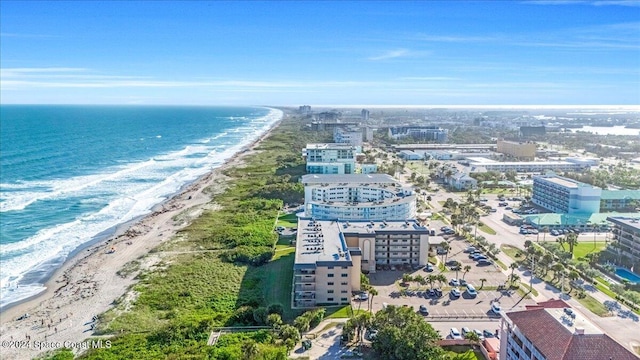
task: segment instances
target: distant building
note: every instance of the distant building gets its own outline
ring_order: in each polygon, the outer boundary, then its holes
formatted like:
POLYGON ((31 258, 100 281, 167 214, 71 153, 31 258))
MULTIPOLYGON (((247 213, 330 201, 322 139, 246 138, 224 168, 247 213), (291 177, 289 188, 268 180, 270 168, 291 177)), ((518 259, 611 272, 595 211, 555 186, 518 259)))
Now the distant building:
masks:
POLYGON ((564 160, 568 162, 578 164, 582 166, 583 168, 587 169, 593 166, 598 166, 599 164, 599 160, 595 158, 582 158, 570 157, 566 157, 564 160))
POLYGON ((356 164, 357 169, 359 169, 359 173, 364 174, 372 174, 377 172, 377 164, 370 164, 365 163, 361 164, 356 164))
POLYGON ((407 160, 419 160, 423 159, 423 155, 420 154, 410 150, 403 150, 397 155, 401 158, 407 160))
POLYGON ((400 139, 410 137, 417 140, 434 141, 440 143, 446 143, 448 131, 437 126, 400 126, 396 127, 389 127, 388 134, 391 139, 400 139))
POLYGON ((344 143, 353 145, 361 147, 363 144, 363 134, 362 130, 357 127, 349 127, 345 126, 343 127, 334 127, 334 133, 333 137, 335 143, 344 143))
POLYGON ((497 152, 502 153, 506 155, 511 158, 526 161, 532 161, 535 159, 536 151, 536 144, 531 142, 517 142, 501 140, 497 140, 497 152))
POLYGON ((389 175, 383 174, 322 175, 318 174, 304 175, 301 180, 304 186, 305 198, 305 216, 321 220, 403 220, 415 218, 416 213, 416 196, 411 188, 403 188, 399 182, 389 175))
POLYGON ((311 113, 311 107, 308 105, 301 105, 303 106, 299 106, 298 113, 299 113, 303 115, 307 115, 311 113))
POLYGON ((615 216, 607 217, 607 220, 614 224, 613 235, 613 240, 618 242, 621 250, 626 255, 632 258, 633 262, 637 262, 640 261, 640 220, 637 218, 626 218, 615 216))
POLYGON ((363 129, 364 139, 364 141, 369 142, 373 141, 373 128, 368 126, 365 126, 361 129, 363 129))
POLYGON ((306 172, 312 174, 353 174, 356 170, 356 154, 360 151, 359 148, 350 144, 321 143, 317 144, 307 144, 305 149, 306 163, 306 172))
POLYGON ((553 174, 548 175, 534 176, 532 202, 537 205, 556 213, 597 213, 600 209, 600 198, 602 189, 567 178, 561 177, 553 174))
POLYGON ((477 188, 477 180, 471 177, 467 173, 461 172, 457 172, 459 173, 454 174, 446 179, 448 185, 458 190, 468 190, 477 188))
POLYGON ((530 173, 543 173, 548 171, 561 172, 576 172, 583 171, 584 169, 583 165, 564 161, 539 161, 505 162, 497 161, 481 157, 468 157, 469 165, 470 166, 478 168, 483 168, 487 171, 502 172, 512 171, 530 173))
POLYGON ((315 116, 318 121, 325 122, 338 122, 342 115, 342 113, 338 111, 324 111, 326 112, 321 112, 317 114, 315 116))
POLYGON ((600 212, 608 212, 615 211, 620 212, 629 211, 633 212, 638 208, 640 208, 640 190, 602 190, 600 201, 600 212))
POLYGON ((309 125, 311 130, 316 131, 333 131, 337 127, 354 126, 358 126, 360 123, 352 122, 327 121, 314 121, 309 125))
POLYGON ((429 237, 428 229, 419 225, 415 220, 399 221, 320 221, 302 217, 298 222, 294 268, 293 307, 298 308, 306 308, 319 306, 348 304, 351 300, 352 291, 360 290, 360 272, 374 272, 383 266, 400 265, 426 265, 428 261, 429 237))
POLYGON ((361 117, 362 121, 368 121, 369 119, 370 114, 369 110, 366 109, 362 109, 361 113, 361 117))
POLYGON ((537 136, 542 136, 546 135, 546 130, 545 126, 521 126, 519 132, 520 136, 526 138, 537 136))
POLYGON ((606 334, 581 314, 570 308, 567 304, 560 300, 551 300, 534 306, 530 306, 527 310, 503 313, 500 329, 500 360, 606 360, 610 359, 621 360, 637 360, 636 356, 606 334))

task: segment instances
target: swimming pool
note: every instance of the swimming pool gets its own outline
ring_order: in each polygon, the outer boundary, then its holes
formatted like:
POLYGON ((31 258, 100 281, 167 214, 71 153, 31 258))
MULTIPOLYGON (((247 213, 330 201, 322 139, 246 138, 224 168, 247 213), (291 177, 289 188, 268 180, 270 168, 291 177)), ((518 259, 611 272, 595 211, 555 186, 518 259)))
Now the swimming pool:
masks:
POLYGON ((624 268, 619 267, 615 269, 615 273, 619 278, 625 279, 631 282, 632 283, 640 284, 640 276, 624 268))

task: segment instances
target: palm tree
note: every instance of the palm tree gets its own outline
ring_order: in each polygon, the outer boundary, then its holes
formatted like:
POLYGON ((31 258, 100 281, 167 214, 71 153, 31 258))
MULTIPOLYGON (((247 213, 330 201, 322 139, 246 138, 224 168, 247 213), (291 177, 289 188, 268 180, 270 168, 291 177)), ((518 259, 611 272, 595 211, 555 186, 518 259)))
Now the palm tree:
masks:
POLYGON ((544 226, 542 229, 543 235, 543 242, 547 241, 546 240, 546 233, 549 232, 549 228, 548 226, 544 226))
POLYGON ((510 277, 510 281, 513 287, 513 284, 514 286, 516 282, 520 280, 520 276, 517 274, 512 274, 510 277))
POLYGON ((573 285, 574 281, 576 281, 580 276, 578 272, 574 270, 573 270, 569 272, 568 277, 570 281, 570 285, 571 289, 573 289, 573 285))
POLYGON ((551 266, 551 271, 552 269, 554 271, 554 275, 552 280, 555 280, 564 270, 564 265, 560 263, 555 263, 555 264, 551 266))
POLYGON ((441 244, 441 247, 445 250, 445 254, 443 256, 443 263, 446 263, 446 260, 448 256, 448 254, 450 247, 449 243, 445 242, 441 244))
POLYGON ((470 341, 473 345, 478 345, 480 341, 480 339, 478 335, 473 331, 470 331, 466 333, 464 337, 465 339, 470 341))
POLYGON ((574 246, 577 246, 578 242, 578 235, 575 233, 569 233, 566 237, 566 242, 569 246, 569 251, 572 255, 573 254, 574 246))
POLYGON ((464 270, 463 276, 463 280, 465 277, 467 272, 468 273, 470 271, 472 267, 470 265, 466 265, 463 270, 464 270))
POLYGON ((556 239, 556 243, 557 241, 561 246, 564 252, 565 251, 566 251, 564 247, 564 245, 566 242, 566 241, 565 237, 559 237, 556 239))
POLYGON ((369 308, 370 314, 372 311, 372 305, 374 296, 378 295, 378 294, 377 290, 373 287, 372 286, 369 290, 369 308))
POLYGON ((442 285, 448 282, 448 281, 447 277, 443 274, 440 274, 436 275, 436 280, 439 282, 440 286, 441 288, 442 286, 442 285))
POLYGON ((252 340, 248 340, 243 343, 242 348, 243 359, 245 360, 249 360, 253 359, 258 355, 259 351, 259 350, 258 346, 256 342, 252 340))
POLYGON ((461 263, 457 261, 455 261, 455 263, 453 265, 454 269, 455 267, 456 277, 455 276, 456 280, 458 277, 458 273, 460 269, 461 265, 461 263))
POLYGON ((481 283, 480 289, 482 289, 484 284, 487 280, 486 278, 482 278, 478 280, 482 282, 481 283))
POLYGON ((511 269, 511 273, 510 277, 513 277, 515 269, 516 269, 520 266, 515 262, 514 262, 510 264, 509 268, 511 269))
POLYGON ((438 282, 437 275, 430 274, 432 275, 428 275, 426 281, 430 284, 430 288, 433 289, 433 285, 437 280, 438 282))
POLYGON ((411 275, 409 274, 403 274, 402 279, 403 283, 407 285, 404 286, 408 286, 409 284, 413 279, 411 275))

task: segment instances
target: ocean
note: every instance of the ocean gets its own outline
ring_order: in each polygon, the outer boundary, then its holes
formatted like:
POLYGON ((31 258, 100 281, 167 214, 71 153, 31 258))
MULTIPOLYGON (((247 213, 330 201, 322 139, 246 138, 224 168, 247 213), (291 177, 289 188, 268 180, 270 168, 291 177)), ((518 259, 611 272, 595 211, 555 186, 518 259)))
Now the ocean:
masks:
POLYGON ((150 213, 153 207, 177 193, 183 187, 221 164, 244 147, 257 139, 283 116, 280 110, 256 107, 108 106, 61 106, 1 105, 0 113, 0 309, 45 290, 43 283, 76 249, 113 233, 116 226, 150 213))

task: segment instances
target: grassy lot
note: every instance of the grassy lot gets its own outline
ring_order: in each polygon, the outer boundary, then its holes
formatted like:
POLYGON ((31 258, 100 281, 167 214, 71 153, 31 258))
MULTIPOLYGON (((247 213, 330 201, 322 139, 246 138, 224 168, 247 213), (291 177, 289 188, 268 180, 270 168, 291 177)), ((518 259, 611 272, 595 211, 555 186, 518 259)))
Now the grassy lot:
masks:
POLYGON ((495 261, 498 266, 499 266, 504 270, 506 270, 508 268, 506 264, 505 264, 501 261, 499 260, 497 260, 495 261))
POLYGON ((605 306, 594 298, 588 295, 586 297, 581 299, 577 297, 574 298, 593 313, 599 316, 603 317, 609 315, 609 313, 605 306))
MULTIPOLYGON (((291 247, 286 255, 277 257, 279 258, 255 270, 261 274, 261 284, 264 291, 264 299, 266 304, 279 303, 283 305, 285 311, 283 315, 283 320, 292 320, 295 314, 290 308, 293 273, 293 267, 295 256, 295 248, 291 247)), ((280 255, 276 252, 276 256, 280 255)))
POLYGON ((529 286, 528 284, 520 282, 520 286, 526 289, 524 290, 527 292, 532 292, 530 293, 534 295, 532 296, 538 296, 539 294, 536 289, 529 286))
POLYGON ((595 242, 595 247, 593 242, 579 242, 577 246, 574 247, 574 251, 573 256, 574 259, 586 259, 585 256, 590 253, 599 252, 603 250, 606 246, 606 242, 595 242))
POLYGON ((484 356, 480 350, 474 350, 469 346, 460 345, 456 346, 451 346, 443 347, 446 352, 446 358, 454 358, 457 360, 485 360, 484 356))
POLYGON ((616 298, 616 294, 612 291, 610 290, 608 286, 598 281, 595 282, 595 287, 600 291, 604 293, 610 297, 614 299, 616 298))
MULTIPOLYGON (((354 314, 366 312, 366 310, 360 309, 353 309, 351 305, 344 306, 340 306, 326 307, 325 319, 329 319, 350 318, 354 314)), ((363 306, 367 307, 366 306, 363 301, 363 306)))
POLYGON ((294 214, 286 214, 278 217, 278 220, 276 226, 280 226, 292 228, 296 228, 298 219, 296 215, 294 214))
POLYGON ((504 244, 500 246, 501 251, 511 258, 515 261, 520 259, 523 257, 517 258, 515 255, 519 253, 522 254, 522 250, 519 249, 510 245, 504 245, 504 244))
POLYGON ((495 235, 497 234, 495 230, 494 230, 490 227, 487 225, 483 223, 482 226, 479 226, 478 229, 486 233, 491 235, 495 235))

